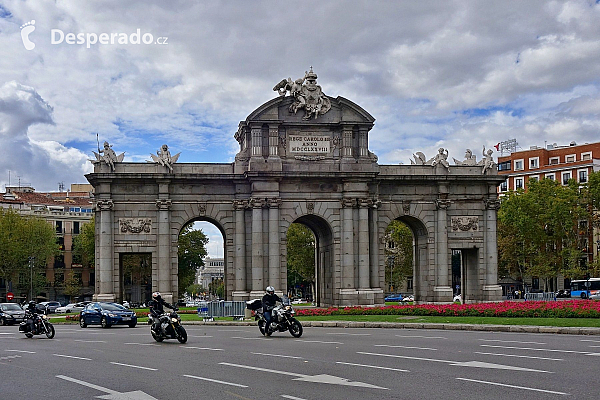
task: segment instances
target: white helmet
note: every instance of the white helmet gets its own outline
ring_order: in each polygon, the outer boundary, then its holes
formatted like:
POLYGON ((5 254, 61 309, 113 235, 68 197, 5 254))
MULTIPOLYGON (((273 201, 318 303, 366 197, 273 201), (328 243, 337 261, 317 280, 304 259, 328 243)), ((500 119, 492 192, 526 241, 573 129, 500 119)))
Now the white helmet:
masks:
POLYGON ((152 298, 156 300, 157 300, 161 298, 161 296, 160 292, 157 291, 152 293, 152 298))
POLYGON ((272 294, 273 294, 275 290, 273 286, 269 286, 266 288, 266 292, 272 294))

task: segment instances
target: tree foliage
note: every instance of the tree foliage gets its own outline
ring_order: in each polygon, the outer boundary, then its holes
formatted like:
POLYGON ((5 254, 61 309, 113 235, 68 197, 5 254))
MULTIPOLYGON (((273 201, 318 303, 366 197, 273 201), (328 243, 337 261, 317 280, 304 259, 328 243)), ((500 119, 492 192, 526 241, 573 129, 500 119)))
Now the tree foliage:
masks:
POLYGON ((386 285, 390 290, 394 290, 402 285, 406 278, 413 275, 413 235, 411 229, 405 224, 397 220, 393 220, 386 229, 384 239, 386 244, 384 255, 386 285))
POLYGON ((179 271, 178 269, 179 297, 182 297, 185 292, 187 287, 193 283, 196 275, 196 271, 204 266, 204 259, 208 254, 206 249, 209 239, 201 230, 193 230, 193 224, 188 224, 181 232, 179 236, 178 259, 179 271))
POLYGON ((82 226, 79 234, 74 238, 73 245, 73 255, 79 257, 83 266, 91 267, 95 265, 95 215, 91 220, 82 226))
POLYGON ((291 288, 296 283, 302 283, 312 285, 315 281, 315 238, 313 232, 305 226, 297 223, 290 224, 287 234, 287 264, 288 284, 291 288))

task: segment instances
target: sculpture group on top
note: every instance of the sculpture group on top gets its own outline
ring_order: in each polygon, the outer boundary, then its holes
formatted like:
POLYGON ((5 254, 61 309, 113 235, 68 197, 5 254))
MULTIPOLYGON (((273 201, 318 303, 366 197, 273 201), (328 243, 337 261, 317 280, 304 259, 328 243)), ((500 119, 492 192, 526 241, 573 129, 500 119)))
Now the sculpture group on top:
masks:
MULTIPOLYGON (((478 161, 476 155, 474 155, 470 149, 466 149, 465 160, 460 161, 453 157, 456 166, 482 166, 482 174, 485 174, 496 166, 496 164, 492 155, 494 150, 490 149, 486 150, 483 145, 482 160, 478 161)), ((448 156, 448 149, 440 148, 437 155, 429 159, 421 152, 416 152, 413 156, 414 160, 410 160, 412 165, 428 165, 435 166, 439 164, 449 170, 450 166, 447 160, 448 156)))
POLYGON ((153 161, 147 161, 149 162, 153 162, 161 165, 169 169, 170 172, 173 173, 173 164, 176 163, 181 153, 177 153, 175 156, 171 156, 171 154, 168 148, 168 145, 164 144, 157 152, 157 155, 150 154, 153 161))
POLYGON ((106 164, 110 167, 111 171, 115 171, 115 163, 123 161, 124 157, 124 152, 118 155, 116 153, 112 148, 112 144, 111 146, 106 140, 103 145, 103 149, 98 148, 98 152, 93 152, 96 158, 95 160, 89 160, 94 164, 100 163, 104 162, 106 164))
POLYGON ((295 101, 289 106, 289 112, 296 114, 298 110, 303 109, 305 110, 304 120, 309 120, 312 116, 316 119, 319 115, 323 115, 331 109, 331 103, 328 97, 322 91, 321 87, 317 83, 317 74, 313 72, 312 65, 309 72, 305 72, 305 76, 294 81, 290 78, 284 79, 275 86, 273 90, 278 92, 280 96, 285 96, 288 91, 295 101))

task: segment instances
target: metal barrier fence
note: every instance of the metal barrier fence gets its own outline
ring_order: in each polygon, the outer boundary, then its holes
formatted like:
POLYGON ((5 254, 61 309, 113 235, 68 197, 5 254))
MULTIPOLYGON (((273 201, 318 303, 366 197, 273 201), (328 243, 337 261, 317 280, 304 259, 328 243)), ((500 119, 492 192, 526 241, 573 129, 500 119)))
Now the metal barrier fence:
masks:
POLYGON ((540 301, 555 301, 556 299, 556 293, 554 292, 545 292, 543 293, 526 293, 525 296, 525 300, 540 301))
POLYGON ((200 316, 205 321, 213 321, 215 317, 233 317, 234 320, 243 320, 245 316, 246 304, 244 301, 214 301, 210 302, 201 302, 197 310, 199 318, 200 316))

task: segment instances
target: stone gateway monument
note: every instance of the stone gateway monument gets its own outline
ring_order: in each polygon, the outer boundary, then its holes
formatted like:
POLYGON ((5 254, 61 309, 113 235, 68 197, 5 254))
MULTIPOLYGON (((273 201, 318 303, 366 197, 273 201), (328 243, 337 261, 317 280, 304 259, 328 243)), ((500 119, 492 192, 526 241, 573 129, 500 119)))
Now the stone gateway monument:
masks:
POLYGON ((217 226, 224 236, 225 288, 227 300, 245 300, 262 296, 268 284, 283 292, 287 288, 286 233, 292 223, 301 223, 311 229, 316 239, 316 302, 322 306, 369 305, 384 304, 384 232, 390 222, 400 220, 412 229, 414 240, 414 295, 417 303, 451 302, 453 298, 451 259, 453 251, 459 250, 462 256, 460 285, 464 301, 471 302, 501 300, 501 288, 497 283, 497 259, 496 224, 499 204, 496 187, 502 181, 490 153, 479 163, 469 150, 465 162, 448 163, 448 151, 443 148, 430 160, 419 151, 411 165, 381 165, 368 147, 368 137, 375 120, 368 112, 348 99, 328 97, 316 82, 317 76, 311 68, 302 79, 283 79, 274 89, 280 95, 259 107, 240 123, 235 138, 240 145, 234 163, 176 163, 178 157, 171 157, 165 144, 148 163, 126 163, 114 157, 107 161, 97 154, 93 173, 86 176, 95 189, 96 235, 96 300, 113 301, 123 299, 122 257, 127 254, 151 254, 152 290, 159 290, 167 301, 176 301, 178 288, 178 237, 183 227, 194 221, 208 221, 217 226))

